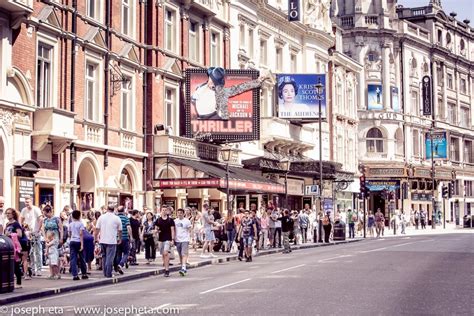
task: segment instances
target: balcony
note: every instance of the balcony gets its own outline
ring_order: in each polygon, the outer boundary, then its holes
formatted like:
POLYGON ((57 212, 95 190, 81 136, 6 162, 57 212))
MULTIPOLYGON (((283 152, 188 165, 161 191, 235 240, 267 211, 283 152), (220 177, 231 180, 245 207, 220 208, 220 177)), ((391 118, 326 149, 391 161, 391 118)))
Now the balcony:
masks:
POLYGON ((314 148, 316 140, 313 134, 315 130, 311 127, 305 126, 300 126, 293 124, 289 121, 274 117, 261 118, 261 139, 264 144, 267 144, 271 147, 285 147, 287 151, 297 149, 302 152, 314 148))
POLYGON ((33 129, 32 138, 33 136, 32 146, 34 151, 41 151, 49 142, 53 142, 53 153, 57 154, 63 151, 76 137, 74 134, 74 118, 75 114, 61 109, 53 108, 37 108, 33 115, 33 129))
POLYGON ((341 17, 340 18, 340 25, 344 28, 353 28, 354 26, 354 16, 343 16, 341 17))
POLYGON ((206 15, 215 17, 223 21, 228 22, 229 18, 228 13, 228 2, 219 0, 191 0, 191 10, 200 11, 206 15))
POLYGON ((18 14, 16 15, 27 14, 31 14, 33 11, 33 0, 0 0, 0 9, 7 11, 12 14, 18 14))
MULTIPOLYGON (((154 135, 154 155, 160 157, 176 157, 188 159, 199 160, 217 161, 222 162, 222 157, 220 152, 221 146, 195 141, 197 140, 182 137, 166 135, 154 135)), ((233 149, 230 161, 229 163, 233 165, 241 165, 240 150, 233 149)))

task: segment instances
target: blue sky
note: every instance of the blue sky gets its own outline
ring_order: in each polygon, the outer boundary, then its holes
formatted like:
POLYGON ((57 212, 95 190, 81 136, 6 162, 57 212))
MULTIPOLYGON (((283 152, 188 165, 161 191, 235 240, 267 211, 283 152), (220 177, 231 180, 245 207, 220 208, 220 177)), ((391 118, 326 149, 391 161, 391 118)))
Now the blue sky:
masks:
MULTIPOLYGON (((471 21, 470 25, 474 27, 474 0, 441 0, 442 7, 444 12, 449 15, 453 11, 458 14, 456 18, 461 21, 467 18, 471 21)), ((413 7, 424 6, 429 4, 430 0, 398 0, 398 4, 402 4, 406 7, 413 7)))

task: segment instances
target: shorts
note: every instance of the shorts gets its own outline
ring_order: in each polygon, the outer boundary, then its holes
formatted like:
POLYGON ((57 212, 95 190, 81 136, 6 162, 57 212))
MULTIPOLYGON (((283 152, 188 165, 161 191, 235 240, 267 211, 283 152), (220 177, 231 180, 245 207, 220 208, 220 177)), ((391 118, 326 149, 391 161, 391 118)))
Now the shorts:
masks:
POLYGON ((25 252, 29 253, 31 248, 30 242, 28 241, 20 241, 21 249, 22 247, 22 252, 25 252))
POLYGON ((210 229, 205 229, 204 232, 205 234, 204 241, 214 241, 215 239, 214 231, 213 230, 209 228, 210 229))
POLYGON ((162 241, 164 242, 159 242, 159 247, 161 255, 166 254, 164 253, 169 253, 170 251, 170 241, 162 241))
POLYGON ((189 242, 176 242, 176 248, 178 253, 180 257, 186 256, 188 255, 189 247, 189 242))
POLYGON ((253 236, 248 236, 246 237, 242 237, 244 247, 248 247, 252 246, 253 240, 253 236))

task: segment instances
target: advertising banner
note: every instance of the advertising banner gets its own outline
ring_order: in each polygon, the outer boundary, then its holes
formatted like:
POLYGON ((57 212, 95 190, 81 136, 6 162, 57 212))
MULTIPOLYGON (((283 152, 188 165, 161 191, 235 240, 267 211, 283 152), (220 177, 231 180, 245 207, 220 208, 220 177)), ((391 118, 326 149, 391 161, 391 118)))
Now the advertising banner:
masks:
POLYGON ((198 138, 221 142, 227 141, 232 142, 258 140, 260 135, 259 108, 260 93, 259 95, 258 71, 252 70, 227 70, 212 67, 208 69, 186 69, 186 82, 185 133, 188 138, 198 138))
POLYGON ((366 186, 371 192, 382 191, 385 189, 390 191, 394 191, 400 188, 400 180, 366 180, 366 186))
POLYGON ((428 76, 424 76, 422 80, 422 104, 423 108, 422 110, 424 115, 429 116, 427 115, 432 115, 431 84, 431 78, 428 76))
POLYGON ((277 74, 278 116, 285 119, 315 120, 319 118, 319 100, 321 97, 321 104, 322 118, 326 118, 326 78, 324 74, 277 74), (318 95, 316 86, 319 82, 323 85, 323 90, 321 96, 318 95))
POLYGON ((426 134, 425 141, 426 155, 426 159, 431 159, 431 155, 432 151, 431 146, 433 146, 433 159, 447 159, 447 147, 448 149, 446 132, 437 132, 433 133, 433 141, 431 141, 431 135, 428 131, 426 134))
POLYGON ((290 22, 299 21, 300 21, 300 1, 298 0, 289 0, 288 3, 288 19, 290 22))
POLYGON ((393 111, 398 112, 400 112, 399 93, 399 91, 398 87, 391 86, 391 95, 392 107, 393 111))
POLYGON ((381 110, 383 109, 382 98, 383 100, 382 91, 382 85, 376 84, 368 84, 368 103, 367 101, 368 106, 368 110, 381 110))

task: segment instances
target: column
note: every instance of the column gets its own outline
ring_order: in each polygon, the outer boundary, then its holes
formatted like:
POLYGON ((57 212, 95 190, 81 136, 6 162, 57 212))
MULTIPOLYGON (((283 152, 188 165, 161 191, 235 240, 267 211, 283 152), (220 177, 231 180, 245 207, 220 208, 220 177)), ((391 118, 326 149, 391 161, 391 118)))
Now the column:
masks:
MULTIPOLYGON (((358 88, 358 109, 366 110, 367 109, 366 98, 366 90, 367 88, 365 78, 365 68, 357 74, 359 83, 358 88)), ((364 61, 367 48, 365 47, 364 49, 364 43, 361 43, 361 44, 357 46, 357 51, 358 61, 361 65, 365 65, 365 61, 364 61)), ((356 117, 357 115, 357 110, 356 112, 356 117)))
POLYGON ((383 100, 383 104, 384 110, 388 110, 391 109, 390 104, 390 46, 388 43, 384 43, 382 47, 382 78, 383 100))

